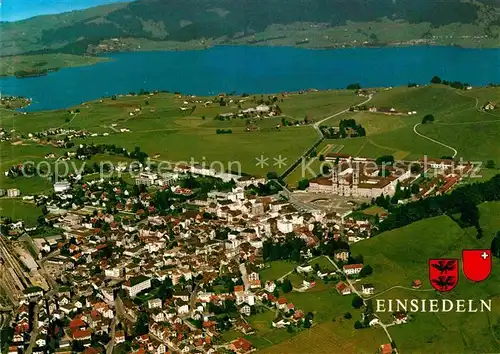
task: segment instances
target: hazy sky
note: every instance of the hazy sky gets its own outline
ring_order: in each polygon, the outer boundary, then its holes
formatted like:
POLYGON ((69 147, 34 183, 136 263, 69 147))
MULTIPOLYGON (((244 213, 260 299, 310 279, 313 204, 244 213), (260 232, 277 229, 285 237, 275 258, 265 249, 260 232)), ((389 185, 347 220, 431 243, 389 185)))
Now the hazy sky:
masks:
POLYGON ((5 21, 14 21, 31 17, 44 14, 54 14, 78 9, 82 9, 94 6, 118 2, 123 0, 0 0, 0 20, 5 21))

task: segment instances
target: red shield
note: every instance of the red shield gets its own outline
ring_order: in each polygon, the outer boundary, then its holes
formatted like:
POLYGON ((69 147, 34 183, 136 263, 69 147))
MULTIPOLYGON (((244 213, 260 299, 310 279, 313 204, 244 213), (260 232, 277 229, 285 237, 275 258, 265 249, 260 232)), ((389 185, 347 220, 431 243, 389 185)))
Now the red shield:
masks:
POLYGON ((458 259, 429 259, 429 279, 433 287, 437 290, 441 292, 446 292, 450 291, 457 285, 458 281, 458 259))
POLYGON ((492 268, 492 257, 491 250, 487 249, 476 249, 472 250, 463 250, 462 256, 463 264, 463 272, 466 277, 470 280, 475 282, 479 282, 484 280, 488 278, 491 272, 492 268))

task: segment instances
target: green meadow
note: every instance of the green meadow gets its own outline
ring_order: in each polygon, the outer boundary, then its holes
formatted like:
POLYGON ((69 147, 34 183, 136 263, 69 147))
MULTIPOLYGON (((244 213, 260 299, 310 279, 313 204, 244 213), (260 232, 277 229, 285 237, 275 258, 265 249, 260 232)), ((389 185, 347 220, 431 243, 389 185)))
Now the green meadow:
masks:
POLYGON ((500 112, 496 110, 492 112, 485 112, 479 109, 489 101, 499 103, 500 88, 480 88, 462 91, 439 85, 431 85, 415 88, 402 87, 383 90, 376 94, 369 104, 380 108, 392 108, 403 112, 416 111, 417 115, 386 115, 382 113, 358 112, 350 112, 332 119, 328 124, 335 125, 342 119, 351 118, 365 127, 367 134, 364 138, 340 139, 339 144, 346 145, 342 152, 356 156, 375 157, 385 154, 391 154, 400 159, 416 159, 426 155, 434 157, 448 156, 454 154, 451 149, 428 140, 415 134, 414 127, 427 114, 433 114, 436 120, 430 124, 420 125, 416 128, 419 133, 450 146, 458 150, 457 158, 484 162, 491 159, 500 161, 500 146, 497 141, 500 130, 500 112))
MULTIPOLYGON (((498 352, 500 348, 498 340, 500 332, 500 292, 498 286, 500 280, 499 261, 494 259, 492 275, 486 280, 479 283, 473 283, 460 274, 458 286, 448 293, 441 293, 434 291, 428 279, 428 259, 433 258, 461 258, 462 249, 476 249, 489 248, 493 236, 500 228, 498 217, 500 210, 500 202, 493 202, 480 205, 480 223, 484 231, 483 239, 476 239, 476 233, 474 228, 462 229, 447 215, 423 220, 402 228, 383 233, 367 241, 353 245, 351 250, 354 255, 363 254, 365 264, 370 264, 374 271, 369 281, 375 286, 375 294, 372 299, 404 299, 420 298, 431 299, 451 299, 492 300, 492 312, 476 313, 414 313, 414 319, 408 324, 392 326, 388 329, 401 352, 419 353, 498 352), (417 290, 411 288, 412 280, 422 280, 423 286, 417 290)), ((387 313, 380 313, 381 319, 387 322, 391 315, 387 313)))
MULTIPOLYGON (((139 147, 153 159, 169 161, 194 161, 207 164, 218 162, 216 169, 237 170, 250 174, 265 176, 269 171, 282 172, 318 139, 317 133, 310 125, 296 124, 305 119, 313 123, 367 100, 346 90, 277 94, 277 101, 283 116, 271 118, 248 118, 214 119, 219 115, 257 106, 261 100, 268 101, 271 95, 226 96, 226 106, 221 106, 215 97, 190 97, 164 93, 134 96, 125 95, 115 99, 103 98, 63 110, 30 113, 26 115, 2 109, 2 127, 24 135, 52 128, 84 129, 101 135, 78 140, 74 143, 114 144, 129 149, 139 147), (216 134, 218 130, 231 130, 231 134, 216 134), (263 166, 256 163, 261 156, 265 159, 263 166), (291 126, 281 126, 282 120, 288 121, 291 126), (208 100, 214 101, 211 105, 203 105, 208 100), (277 162, 280 157, 284 163, 279 166, 277 162), (131 130, 124 133, 121 129, 131 130)), ((415 134, 414 128, 426 114, 434 114, 434 123, 416 126, 418 132, 458 150, 457 158, 484 162, 491 159, 500 164, 500 146, 497 141, 500 124, 500 111, 485 112, 479 109, 488 101, 499 103, 500 88, 475 88, 464 92, 440 85, 429 85, 416 88, 399 87, 379 90, 367 105, 382 108, 394 108, 401 112, 417 111, 417 115, 389 115, 366 112, 348 112, 327 120, 322 124, 334 126, 342 119, 354 119, 366 129, 367 136, 358 138, 324 140, 316 149, 318 156, 309 160, 312 173, 303 174, 299 167, 286 178, 292 188, 304 177, 311 178, 320 173, 319 155, 335 152, 366 157, 377 157, 390 154, 397 159, 417 159, 425 155, 432 157, 450 156, 453 150, 415 134)), ((45 143, 25 139, 15 144, 2 142, 0 152, 2 169, 27 160, 40 161, 47 152, 54 152, 58 157, 68 150, 55 148, 45 143)), ((10 187, 12 182, 0 177, 0 183, 10 187)), ((45 190, 46 182, 38 180, 40 190, 45 190)), ((491 170, 484 170, 487 176, 491 170)))
POLYGON ((10 218, 14 221, 19 220, 23 220, 27 226, 33 226, 37 224, 37 220, 38 216, 42 215, 41 209, 37 207, 33 204, 24 202, 19 199, 10 199, 2 198, 0 201, 0 217, 6 217, 10 218))
MULTIPOLYGON (((22 134, 54 128, 85 129, 102 135, 74 142, 115 144, 131 150, 138 146, 151 157, 169 161, 195 161, 208 164, 215 161, 222 163, 224 168, 262 176, 271 171, 281 172, 319 138, 311 126, 296 125, 297 121, 304 120, 306 116, 311 121, 326 117, 363 101, 351 91, 332 91, 328 92, 309 92, 284 95, 278 95, 283 116, 293 126, 280 126, 283 117, 248 119, 238 118, 215 120, 217 115, 257 106, 260 100, 269 100, 268 96, 258 95, 248 97, 232 96, 226 98, 227 105, 221 106, 211 97, 185 97, 164 93, 154 95, 124 96, 114 99, 108 98, 96 100, 70 109, 45 112, 35 112, 26 115, 4 111, 2 127, 22 134), (263 167, 257 166, 257 159, 262 156, 268 159, 263 167), (231 130, 232 134, 216 134, 217 129, 231 130), (276 160, 281 156, 287 165, 276 166, 276 160), (203 104, 207 99, 216 102, 209 106, 203 104), (248 123, 257 128, 247 132, 248 123), (126 127, 130 132, 119 132, 126 127)), ((51 150, 59 155, 66 150, 38 144, 25 139, 22 144, 16 145, 5 143, 2 152, 2 166, 37 158, 51 150)))

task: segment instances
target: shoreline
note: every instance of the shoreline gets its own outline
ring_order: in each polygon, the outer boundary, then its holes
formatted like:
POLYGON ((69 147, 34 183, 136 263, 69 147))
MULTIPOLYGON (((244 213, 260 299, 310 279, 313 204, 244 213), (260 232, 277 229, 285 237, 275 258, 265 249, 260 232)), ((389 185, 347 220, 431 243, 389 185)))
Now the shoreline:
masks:
MULTIPOLYGON (((441 84, 425 83, 414 87, 410 87, 405 85, 387 86, 362 87, 358 89, 336 88, 317 89, 312 87, 311 88, 287 91, 279 92, 266 92, 246 93, 250 96, 259 95, 277 95, 281 93, 285 93, 289 95, 300 95, 310 93, 322 93, 336 91, 342 91, 351 92, 361 97, 367 97, 369 91, 380 91, 391 90, 395 88, 402 88, 407 87, 410 89, 431 86, 440 86, 455 90, 460 90, 460 89, 453 88, 448 85, 441 84), (359 90, 361 94, 357 94, 359 90)), ((118 99, 126 97, 138 97, 162 94, 173 95, 177 95, 181 97, 188 97, 192 96, 208 98, 218 95, 197 95, 187 92, 177 92, 160 89, 155 89, 153 90, 148 90, 147 93, 141 94, 136 92, 132 95, 129 93, 122 92, 109 96, 102 96, 86 101, 81 102, 77 104, 54 109, 37 109, 26 113, 36 113, 53 111, 53 112, 66 110, 73 108, 85 106, 96 101, 110 99, 114 96, 118 99)), ((33 102, 30 97, 30 102, 25 106, 11 110, 20 113, 24 113, 23 109, 31 106, 33 102)), ((229 93, 223 93, 228 97, 238 96, 243 94, 243 92, 233 92, 229 93)), ((495 87, 488 84, 480 85, 470 86, 473 88, 482 88, 495 87)), ((464 91, 467 89, 461 89, 464 91)))

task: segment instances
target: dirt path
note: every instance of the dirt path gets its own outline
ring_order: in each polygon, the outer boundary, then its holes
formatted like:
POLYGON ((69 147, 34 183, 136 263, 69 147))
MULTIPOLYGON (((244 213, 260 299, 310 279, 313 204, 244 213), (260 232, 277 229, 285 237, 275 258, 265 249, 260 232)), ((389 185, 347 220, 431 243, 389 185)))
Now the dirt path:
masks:
POLYGON ((456 158, 455 157, 458 153, 458 151, 454 148, 437 140, 433 139, 422 134, 417 131, 416 128, 422 123, 418 123, 414 125, 413 129, 414 133, 421 137, 426 139, 437 144, 445 147, 452 150, 454 153, 452 156, 452 158, 456 158))

